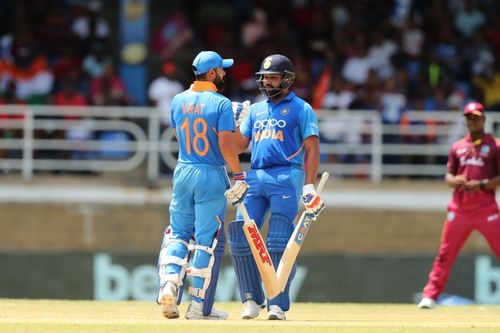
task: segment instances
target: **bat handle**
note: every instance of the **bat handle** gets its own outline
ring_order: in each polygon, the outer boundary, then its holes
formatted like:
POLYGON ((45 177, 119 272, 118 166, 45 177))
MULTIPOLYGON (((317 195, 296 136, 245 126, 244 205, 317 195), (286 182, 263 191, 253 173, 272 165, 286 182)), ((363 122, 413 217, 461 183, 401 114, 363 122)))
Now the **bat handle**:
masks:
POLYGON ((318 184, 317 191, 319 194, 322 191, 325 184, 329 177, 329 173, 327 172, 323 172, 323 173, 320 180, 318 184))
POLYGON ((240 203, 238 207, 239 208, 241 213, 242 213, 244 220, 245 221, 250 220, 250 218, 245 206, 243 203, 240 203))

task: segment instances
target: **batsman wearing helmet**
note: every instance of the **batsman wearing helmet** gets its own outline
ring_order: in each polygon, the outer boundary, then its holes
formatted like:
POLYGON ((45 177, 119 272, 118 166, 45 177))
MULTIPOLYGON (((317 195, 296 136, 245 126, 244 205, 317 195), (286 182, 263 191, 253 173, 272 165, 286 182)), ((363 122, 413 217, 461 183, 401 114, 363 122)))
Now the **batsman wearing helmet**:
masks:
POLYGON ((223 224, 226 206, 225 192, 229 187, 229 182, 224 165, 226 161, 233 172, 235 181, 231 189, 233 203, 241 202, 248 189, 239 161, 237 148, 234 144, 235 129, 231 101, 217 92, 224 87, 225 68, 232 66, 233 59, 222 59, 220 55, 211 51, 203 51, 196 56, 192 65, 196 80, 189 89, 175 96, 172 102, 171 113, 171 124, 179 143, 178 163, 174 172, 172 197, 170 205, 170 226, 166 229, 158 261, 159 287, 158 303, 162 305, 163 315, 168 318, 179 318, 178 305, 181 299, 182 288, 187 273, 193 277, 189 293, 193 297, 185 316, 188 319, 226 319, 228 314, 213 308, 214 299, 221 261, 225 248, 225 238, 223 224), (194 250, 192 266, 188 269, 190 249, 194 250))
POLYGON ((500 183, 500 141, 484 131, 485 116, 483 105, 476 102, 471 102, 464 107, 464 115, 468 132, 466 136, 453 144, 450 150, 447 166, 448 171, 445 177, 446 183, 454 189, 452 198, 448 205, 448 214, 444 223, 441 244, 430 273, 428 282, 423 291, 423 297, 419 304, 419 308, 426 309, 431 309, 435 307, 437 299, 445 289, 452 266, 461 248, 473 230, 479 231, 485 238, 498 259, 500 260, 500 221, 499 210, 495 198, 495 189, 500 183))
MULTIPOLYGON (((267 215, 269 219, 267 241, 267 247, 276 269, 288 241, 294 230, 293 222, 298 213, 301 200, 314 219, 324 207, 323 201, 315 191, 315 185, 319 164, 319 135, 316 115, 311 106, 291 91, 295 75, 291 61, 283 55, 276 54, 267 57, 263 60, 260 70, 256 73, 259 89, 268 100, 251 105, 249 112, 238 112, 246 107, 233 108, 237 125, 241 122, 237 145, 240 151, 246 150, 251 141, 251 169, 247 174, 247 181, 250 187, 244 202, 250 216, 260 229, 267 215)), ((231 256, 238 280, 241 300, 243 304, 242 319, 250 319, 257 317, 266 303, 261 284, 260 276, 242 228, 243 222, 241 212, 238 211, 236 220, 228 225, 228 237, 231 256)), ((293 276, 292 272, 285 291, 274 298, 267 300, 268 320, 285 320, 285 312, 290 309, 289 288, 293 276)))

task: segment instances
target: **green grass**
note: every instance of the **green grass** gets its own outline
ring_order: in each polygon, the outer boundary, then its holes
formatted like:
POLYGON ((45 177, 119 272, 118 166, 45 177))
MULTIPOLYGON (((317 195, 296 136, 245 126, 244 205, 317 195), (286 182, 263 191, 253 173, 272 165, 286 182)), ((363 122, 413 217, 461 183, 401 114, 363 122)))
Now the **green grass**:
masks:
MULTIPOLYGON (((257 320, 244 321, 239 319, 241 303, 218 303, 217 308, 230 312, 230 321, 188 321, 183 319, 167 320, 162 317, 160 306, 153 303, 132 301, 126 302, 71 301, 61 300, 24 300, 0 299, 0 332, 16 333, 21 332, 31 333, 74 332, 110 333, 121 332, 175 333, 180 332, 221 333, 284 332, 288 333, 309 332, 383 333, 406 332, 445 333, 476 332, 500 332, 500 306, 479 306, 439 307, 434 310, 418 310, 414 304, 384 304, 296 303, 287 314, 287 322, 267 321, 263 312, 257 320)), ((186 311, 186 304, 181 305, 181 315, 186 311)))

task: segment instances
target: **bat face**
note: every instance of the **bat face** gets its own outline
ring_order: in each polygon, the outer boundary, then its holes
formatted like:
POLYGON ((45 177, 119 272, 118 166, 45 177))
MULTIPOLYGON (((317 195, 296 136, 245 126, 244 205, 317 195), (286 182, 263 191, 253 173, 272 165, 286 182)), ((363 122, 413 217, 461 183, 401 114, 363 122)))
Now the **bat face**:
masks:
POLYGON ((247 227, 247 231, 248 230, 251 237, 252 242, 258 251, 259 258, 260 258, 262 263, 267 264, 272 267, 272 262, 266 249, 264 242, 260 233, 255 223, 247 227))

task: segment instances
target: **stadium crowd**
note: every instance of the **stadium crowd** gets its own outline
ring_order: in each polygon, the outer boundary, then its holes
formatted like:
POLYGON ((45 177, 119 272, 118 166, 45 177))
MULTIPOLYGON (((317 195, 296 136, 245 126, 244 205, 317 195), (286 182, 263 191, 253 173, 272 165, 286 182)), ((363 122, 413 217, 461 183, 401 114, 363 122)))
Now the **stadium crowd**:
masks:
MULTIPOLYGON (((232 100, 261 100, 255 81, 255 72, 266 55, 276 53, 286 54, 295 65, 296 76, 294 91, 317 109, 356 109, 380 113, 385 124, 405 124, 405 110, 420 110, 428 112, 461 109, 469 99, 482 101, 488 111, 500 111, 500 7, 495 0, 435 0, 431 1, 389 0, 332 1, 320 0, 212 0, 173 0, 169 1, 150 1, 150 52, 148 60, 150 81, 161 75, 161 67, 166 77, 177 84, 166 86, 150 95, 152 105, 171 89, 187 88, 193 79, 190 69, 190 61, 201 49, 211 49, 235 59, 235 65, 229 72, 225 94, 232 100)), ((117 16, 118 1, 80 0, 5 0, 0 3, 0 104, 102 105, 135 105, 134 101, 127 92, 124 83, 115 70, 120 64, 117 43, 118 26, 109 23, 109 12, 117 16)), ((408 140, 433 141, 432 135, 408 140)))

